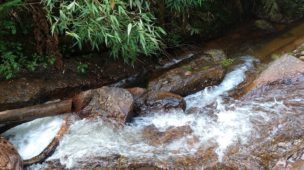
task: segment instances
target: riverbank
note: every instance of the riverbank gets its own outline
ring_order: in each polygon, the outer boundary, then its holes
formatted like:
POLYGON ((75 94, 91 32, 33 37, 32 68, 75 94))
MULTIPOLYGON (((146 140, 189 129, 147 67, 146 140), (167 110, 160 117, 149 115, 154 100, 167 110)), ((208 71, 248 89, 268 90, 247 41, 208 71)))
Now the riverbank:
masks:
POLYGON ((113 84, 122 87, 127 87, 136 84, 140 84, 144 87, 149 77, 155 77, 164 70, 175 67, 174 63, 183 61, 195 54, 199 54, 205 49, 211 49, 213 48, 222 49, 227 53, 229 58, 239 56, 243 54, 251 54, 263 60, 271 59, 270 54, 278 54, 292 50, 298 45, 303 42, 303 23, 300 22, 289 25, 282 25, 280 24, 274 25, 276 32, 270 32, 261 29, 256 26, 254 21, 244 24, 239 28, 229 33, 225 36, 208 42, 203 42, 186 45, 169 51, 171 53, 166 53, 158 58, 139 58, 133 66, 127 65, 119 61, 111 60, 106 57, 100 56, 103 54, 94 54, 87 56, 80 57, 79 59, 71 58, 65 58, 65 69, 60 73, 55 70, 49 69, 45 71, 37 71, 33 73, 26 72, 11 80, 4 80, 0 81, 0 87, 3 91, 0 95, 0 110, 4 110, 18 108, 31 105, 43 103, 51 100, 68 98, 81 91, 113 84), (84 74, 79 74, 76 68, 79 62, 87 63, 89 70, 84 74))

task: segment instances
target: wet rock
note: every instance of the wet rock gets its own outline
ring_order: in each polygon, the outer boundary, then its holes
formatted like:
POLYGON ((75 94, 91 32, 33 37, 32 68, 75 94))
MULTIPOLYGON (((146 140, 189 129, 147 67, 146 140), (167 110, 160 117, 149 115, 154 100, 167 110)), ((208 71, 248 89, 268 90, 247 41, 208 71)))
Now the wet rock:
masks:
POLYGON ((94 92, 93 94, 93 91, 95 90, 86 90, 88 91, 84 91, 80 93, 73 97, 72 102, 73 107, 73 111, 78 113, 81 112, 82 109, 84 109, 84 107, 88 105, 91 100, 92 100, 94 92))
POLYGON ((92 94, 92 99, 90 101, 87 106, 82 109, 78 114, 82 117, 100 117, 105 120, 109 120, 110 121, 121 125, 130 120, 133 116, 133 106, 134 102, 131 93, 126 90, 121 88, 109 87, 106 86, 101 88, 92 90, 91 92, 86 93, 85 97, 91 96, 90 94, 92 94))
POLYGON ((169 111, 171 109, 176 109, 185 110, 186 106, 186 103, 184 99, 179 95, 173 93, 167 92, 157 92, 151 91, 142 96, 135 101, 135 108, 136 112, 140 115, 144 115, 153 112, 169 111))
POLYGON ((223 50, 215 49, 211 49, 204 52, 206 54, 210 57, 209 61, 214 62, 220 62, 225 59, 227 58, 227 56, 223 50))
POLYGON ((76 92, 80 91, 81 87, 84 87, 87 82, 78 77, 74 76, 66 76, 60 75, 63 77, 53 77, 43 76, 42 75, 43 79, 33 79, 29 76, 26 78, 22 78, 10 80, 0 81, 0 89, 2 89, 0 95, 0 110, 7 110, 19 108, 26 106, 34 105, 46 102, 46 101, 58 99, 62 99, 66 98, 76 92))
POLYGON ((304 62, 290 55, 286 54, 281 57, 270 64, 269 65, 267 69, 263 71, 253 83, 253 87, 259 87, 266 84, 291 77, 299 73, 304 73, 304 62))
POLYGON ((267 32, 271 33, 276 31, 275 27, 269 22, 265 20, 256 20, 255 23, 255 25, 257 28, 267 32))
POLYGON ((185 110, 186 106, 186 103, 183 98, 179 95, 168 92, 159 92, 153 93, 155 92, 150 92, 146 100, 146 105, 152 109, 150 110, 159 110, 159 109, 163 110, 176 109, 180 109, 185 110))
POLYGON ((300 56, 299 59, 303 61, 304 61, 304 55, 302 56, 300 56))
POLYGON ((136 99, 140 97, 145 93, 146 93, 147 90, 143 88, 138 87, 135 87, 131 88, 126 89, 132 94, 134 99, 136 99))
POLYGON ((15 80, 13 80, 9 82, 5 81, 0 82, 1 91, 0 96, 0 110, 4 110, 12 108, 12 106, 17 105, 23 103, 29 103, 33 100, 39 97, 43 88, 43 82, 39 80, 34 80, 30 82, 25 78, 21 79, 15 80))
POLYGON ((219 64, 212 62, 208 61, 208 57, 210 60, 210 56, 206 55, 203 55, 193 60, 189 63, 181 66, 177 68, 172 69, 156 78, 150 81, 148 85, 148 91, 165 91, 175 93, 180 95, 185 96, 198 91, 208 86, 216 85, 221 81, 224 76, 225 71, 223 67, 219 64))
POLYGON ((304 169, 304 149, 302 149, 292 155, 289 155, 288 158, 282 158, 279 160, 277 162, 273 168, 271 169, 276 170, 283 170, 287 169, 292 170, 300 170, 304 169))
POLYGON ((186 136, 192 133, 192 130, 190 126, 188 126, 172 127, 163 132, 161 132, 153 125, 149 125, 151 126, 147 126, 143 131, 143 138, 150 144, 155 146, 172 142, 174 140, 176 140, 186 136))
POLYGON ((23 162, 20 156, 17 151, 12 144, 7 141, 7 140, 0 136, 0 169, 15 170, 22 170, 23 168, 23 162))

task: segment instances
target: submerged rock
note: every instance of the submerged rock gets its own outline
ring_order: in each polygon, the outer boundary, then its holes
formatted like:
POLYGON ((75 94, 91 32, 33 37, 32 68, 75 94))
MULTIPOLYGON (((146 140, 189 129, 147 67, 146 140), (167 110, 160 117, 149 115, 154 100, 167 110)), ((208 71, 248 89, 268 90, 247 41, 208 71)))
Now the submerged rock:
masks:
POLYGON ((153 125, 149 125, 151 126, 147 126, 143 131, 143 138, 151 145, 157 146, 158 145, 166 144, 183 137, 188 135, 192 133, 192 131, 191 127, 187 125, 187 126, 174 127, 170 128, 163 132, 161 132, 153 125))
POLYGON ((88 117, 100 117, 105 120, 110 120, 110 121, 121 125, 125 123, 130 120, 133 116, 133 102, 134 104, 133 98, 130 92, 124 89, 120 88, 110 87, 104 86, 104 87, 97 89, 92 90, 81 94, 76 98, 79 104, 76 108, 83 108, 78 114, 81 118, 88 117), (87 106, 83 107, 87 102, 87 106))
POLYGON ((8 141, 2 137, 0 135, 0 169, 7 170, 22 170, 23 168, 23 162, 20 156, 14 146, 8 141))
MULTIPOLYGON (((175 93, 180 95, 185 96, 198 91, 208 86, 216 85, 223 79, 225 71, 223 67, 219 64, 214 61, 210 61, 210 55, 201 55, 201 56, 193 60, 189 63, 177 68, 172 69, 156 78, 150 81, 148 85, 148 91, 165 91, 175 93)), ((215 59, 216 60, 222 58, 217 55, 218 51, 213 54, 215 59)))
POLYGON ((186 103, 184 99, 179 95, 173 93, 167 92, 156 92, 153 91, 146 93, 140 97, 135 99, 135 105, 134 110, 135 108, 136 113, 142 116, 148 113, 155 112, 168 111, 171 109, 176 109, 185 110, 186 106, 186 103))

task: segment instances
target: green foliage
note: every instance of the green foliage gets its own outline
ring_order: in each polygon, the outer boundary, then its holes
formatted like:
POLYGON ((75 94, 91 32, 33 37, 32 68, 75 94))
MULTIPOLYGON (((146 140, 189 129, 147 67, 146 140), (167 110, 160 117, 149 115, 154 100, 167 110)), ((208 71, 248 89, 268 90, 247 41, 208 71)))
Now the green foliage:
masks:
POLYGON ((14 77, 21 69, 26 69, 32 72, 37 70, 39 68, 43 68, 45 69, 55 63, 55 58, 50 56, 42 57, 35 53, 31 56, 29 57, 24 55, 22 51, 22 47, 21 44, 17 43, 5 43, 0 41, 0 59, 1 57, 0 64, 0 76, 2 76, 6 79, 10 79, 14 77), (11 49, 14 48, 14 50, 11 49))
POLYGON ((278 22, 289 22, 300 18, 304 16, 304 1, 302 0, 260 0, 259 2, 260 8, 257 10, 262 13, 263 17, 269 18, 270 20, 278 22))
POLYGON ((138 55, 143 53, 143 54, 148 55, 153 54, 159 50, 161 46, 161 36, 166 33, 162 28, 155 26, 155 19, 153 15, 149 10, 149 5, 147 2, 138 0, 129 0, 129 3, 122 0, 117 0, 113 1, 109 0, 99 1, 90 0, 84 1, 62 1, 59 8, 59 15, 53 15, 53 9, 57 1, 47 0, 42 0, 46 6, 49 15, 48 16, 52 26, 52 32, 62 33, 73 38, 81 49, 84 43, 90 43, 93 48, 98 49, 102 45, 106 45, 110 50, 112 56, 116 57, 122 57, 125 62, 133 62, 138 55))
POLYGON ((181 13, 188 9, 189 11, 189 9, 202 6, 202 5, 205 0, 165 0, 167 8, 172 9, 170 10, 176 12, 181 13))
POLYGON ((87 74, 89 69, 89 66, 88 65, 83 63, 79 63, 77 67, 77 72, 81 74, 87 74))
POLYGON ((21 66, 20 65, 17 60, 18 58, 18 56, 17 56, 11 52, 7 52, 2 55, 2 60, 0 66, 0 75, 3 75, 6 79, 10 79, 11 78, 19 71, 21 66))
POLYGON ((3 12, 17 6, 23 5, 21 4, 25 3, 21 0, 10 0, 6 2, 0 4, 0 12, 3 12))
POLYGON ((279 5, 278 5, 276 0, 263 0, 262 3, 264 7, 264 8, 268 14, 272 17, 276 17, 275 16, 279 11, 279 5))
POLYGON ((50 66, 54 65, 56 60, 55 57, 49 56, 44 57, 39 55, 35 53, 30 57, 24 58, 24 59, 20 61, 26 69, 32 72, 36 71, 38 68, 42 68, 45 69, 49 67, 50 66))
POLYGON ((4 77, 6 79, 10 79, 14 77, 19 71, 23 70, 27 70, 32 72, 40 68, 47 68, 55 63, 55 58, 51 56, 41 56, 35 53, 26 55, 24 53, 24 49, 22 45, 19 41, 20 36, 26 36, 24 35, 27 31, 27 27, 22 25, 21 21, 16 14, 16 10, 25 5, 23 0, 12 0, 0 4, 0 21, 1 19, 0 26, 0 77, 4 77))

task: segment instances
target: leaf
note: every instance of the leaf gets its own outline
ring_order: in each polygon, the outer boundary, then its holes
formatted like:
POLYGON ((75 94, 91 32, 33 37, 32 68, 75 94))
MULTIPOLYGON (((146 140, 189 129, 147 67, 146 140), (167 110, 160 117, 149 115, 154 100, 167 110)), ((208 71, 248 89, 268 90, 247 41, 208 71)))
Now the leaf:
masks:
POLYGON ((131 32, 132 27, 132 23, 130 23, 128 24, 128 28, 127 31, 129 37, 131 32))
POLYGON ((75 3, 77 2, 74 1, 68 5, 67 8, 69 10, 73 9, 74 11, 75 7, 75 3))

